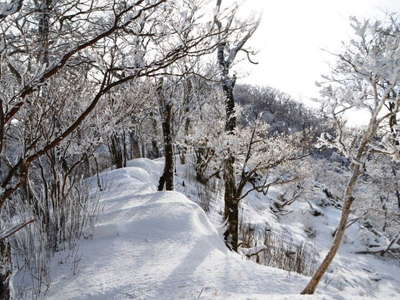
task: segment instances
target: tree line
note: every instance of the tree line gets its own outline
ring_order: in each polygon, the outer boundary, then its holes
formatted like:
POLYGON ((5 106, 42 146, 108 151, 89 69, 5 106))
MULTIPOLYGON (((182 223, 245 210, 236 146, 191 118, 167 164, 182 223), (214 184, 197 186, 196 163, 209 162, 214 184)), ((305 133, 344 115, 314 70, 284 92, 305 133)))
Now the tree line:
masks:
MULTIPOLYGON (((165 164, 158 186, 159 190, 174 190, 175 159, 179 158, 182 164, 192 163, 198 181, 204 184, 216 177, 223 180, 226 228, 224 238, 228 249, 239 251, 239 210, 241 201, 253 191, 267 193, 271 186, 297 184, 307 176, 310 166, 305 158, 315 153, 317 146, 330 147, 349 161, 352 174, 343 194, 342 216, 331 249, 303 293, 311 295, 339 248, 354 200, 354 189, 372 155, 381 155, 395 159, 399 158, 397 113, 399 108, 398 81, 400 54, 399 48, 400 32, 397 19, 391 18, 385 23, 353 20, 355 38, 337 58, 338 63, 320 85, 323 111, 316 113, 293 101, 286 95, 274 89, 237 85, 236 65, 239 56, 251 63, 254 52, 246 46, 260 24, 260 18, 242 18, 238 17, 239 6, 227 2, 147 0, 125 1, 67 0, 18 0, 4 3, 0 8, 0 29, 2 33, 0 52, 0 211, 2 232, 13 233, 23 228, 30 234, 0 235, 0 299, 10 299, 9 280, 14 269, 11 261, 37 251, 34 241, 40 240, 41 254, 27 264, 39 274, 38 287, 46 282, 48 257, 64 247, 73 248, 85 232, 95 211, 84 184, 85 179, 112 165, 118 168, 125 167, 128 160, 138 157, 164 157, 165 164), (342 113, 353 108, 367 110, 371 118, 367 128, 352 132, 347 129, 342 113)), ((390 161, 391 174, 397 175, 396 169, 390 161)))

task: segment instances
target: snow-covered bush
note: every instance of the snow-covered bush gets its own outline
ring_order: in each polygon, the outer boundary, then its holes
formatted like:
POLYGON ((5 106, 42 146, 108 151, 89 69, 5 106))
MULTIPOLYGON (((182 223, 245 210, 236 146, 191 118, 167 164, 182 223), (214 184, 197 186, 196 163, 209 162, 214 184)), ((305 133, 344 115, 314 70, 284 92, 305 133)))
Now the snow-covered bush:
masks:
POLYGON ((399 159, 399 152, 397 117, 400 106, 400 98, 398 93, 400 62, 400 33, 397 19, 390 17, 383 22, 377 21, 360 21, 353 17, 351 25, 354 30, 354 37, 337 56, 337 62, 330 75, 324 77, 324 82, 321 83, 321 100, 328 112, 336 123, 336 131, 335 135, 325 134, 320 141, 325 145, 335 148, 350 161, 350 177, 344 188, 343 197, 342 215, 331 247, 318 269, 301 294, 313 294, 320 280, 333 260, 342 242, 353 203, 356 199, 355 189, 364 172, 365 164, 371 153, 382 153, 394 159, 399 159), (343 113, 352 109, 362 110, 368 117, 368 125, 351 134, 346 129, 343 113))
POLYGON ((273 232, 266 226, 263 232, 257 231, 252 224, 245 224, 241 221, 240 231, 242 243, 241 244, 240 252, 251 260, 261 264, 306 275, 311 275, 315 270, 317 262, 316 259, 318 255, 313 247, 304 242, 297 244, 291 241, 286 241, 283 237, 278 234, 273 232))
POLYGON ((51 263, 56 253, 58 262, 74 261, 74 266, 79 261, 76 255, 79 239, 90 237, 98 206, 96 200, 89 197, 89 193, 80 171, 74 171, 67 175, 58 167, 56 172, 52 174, 46 172, 47 177, 32 179, 35 183, 30 191, 26 190, 7 203, 2 216, 2 223, 9 224, 20 223, 30 218, 35 218, 33 223, 15 234, 10 241, 12 247, 13 263, 15 273, 13 281, 16 297, 28 297, 34 299, 47 290, 51 282, 51 263), (25 290, 29 286, 32 290, 25 290), (56 176, 55 180, 50 176, 56 176))

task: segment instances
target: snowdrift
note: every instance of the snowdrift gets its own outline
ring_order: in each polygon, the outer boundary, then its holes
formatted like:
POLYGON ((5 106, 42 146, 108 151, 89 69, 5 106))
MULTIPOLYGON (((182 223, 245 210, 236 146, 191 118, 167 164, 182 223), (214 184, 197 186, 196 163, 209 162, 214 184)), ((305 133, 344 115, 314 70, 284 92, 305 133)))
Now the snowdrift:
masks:
MULTIPOLYGON (((96 224, 93 238, 80 242, 80 257, 78 269, 73 275, 69 265, 55 264, 53 270, 53 284, 44 299, 94 299, 98 300, 125 299, 267 299, 274 300, 291 299, 366 299, 366 297, 334 295, 338 290, 326 290, 316 296, 300 296, 299 293, 308 281, 307 277, 277 269, 256 264, 226 249, 221 236, 200 207, 179 192, 156 192, 157 179, 162 169, 162 162, 143 159, 130 161, 127 168, 104 172, 99 176, 104 190, 99 195, 102 208, 96 224)), ((96 193, 97 179, 93 178, 91 183, 93 187, 92 193, 96 193)))
POLYGON ((105 188, 100 201, 103 207, 96 226, 93 240, 83 240, 80 246, 81 257, 77 274, 73 275, 60 265, 55 267, 55 281, 45 299, 203 299, 219 297, 237 299, 246 294, 254 294, 255 299, 264 294, 281 293, 281 284, 285 282, 292 288, 284 293, 298 292, 300 282, 305 282, 302 277, 282 271, 257 265, 229 252, 224 245, 221 238, 200 207, 182 194, 175 192, 155 192, 154 174, 160 171, 162 165, 152 161, 141 159, 131 163, 128 168, 101 173, 101 180, 105 188))

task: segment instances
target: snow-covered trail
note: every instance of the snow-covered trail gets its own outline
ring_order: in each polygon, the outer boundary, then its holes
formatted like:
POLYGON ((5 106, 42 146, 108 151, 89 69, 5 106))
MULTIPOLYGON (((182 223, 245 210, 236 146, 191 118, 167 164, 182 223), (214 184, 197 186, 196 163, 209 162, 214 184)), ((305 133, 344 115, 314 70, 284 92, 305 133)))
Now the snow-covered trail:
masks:
MULTIPOLYGON (((174 192, 155 192, 154 176, 141 167, 130 167, 102 174, 102 180, 106 183, 107 191, 101 195, 101 204, 104 206, 97 222, 93 240, 83 240, 80 245, 81 257, 78 274, 74 276, 59 272, 46 298, 51 299, 210 299, 231 295, 232 299, 239 299, 241 295, 257 294, 281 294, 284 287, 284 294, 296 294, 305 282, 305 278, 279 270, 258 265, 243 259, 238 255, 229 252, 201 208, 181 194, 174 192)), ((146 169, 157 171, 158 166, 155 162, 142 160, 138 162, 147 164, 146 169)), ((273 298, 283 299, 280 295, 273 298)))
MULTIPOLYGON (((378 274, 390 274, 394 277, 398 268, 394 266, 390 270, 375 259, 370 260, 367 256, 357 257, 357 261, 346 252, 339 254, 334 263, 335 274, 328 273, 316 296, 300 296, 299 293, 308 281, 307 277, 277 269, 255 264, 226 249, 221 237, 200 207, 180 193, 174 192, 156 192, 156 186, 162 167, 162 162, 143 159, 130 161, 128 168, 104 172, 101 177, 105 191, 100 194, 101 211, 96 224, 93 239, 80 241, 80 260, 77 275, 72 275, 71 266, 64 264, 54 265, 52 276, 53 283, 45 298, 57 300, 68 299, 92 299, 98 300, 127 299, 224 299, 247 300, 254 299, 285 300, 307 299, 311 300, 350 299, 373 299, 368 297, 373 294, 379 299, 397 299, 397 282, 391 278, 368 279, 376 272, 359 274, 361 269, 380 270, 378 274), (327 282, 337 278, 348 286, 345 290, 327 282)), ((319 230, 327 230, 325 225, 319 230)), ((324 235, 329 236, 328 230, 324 235)))

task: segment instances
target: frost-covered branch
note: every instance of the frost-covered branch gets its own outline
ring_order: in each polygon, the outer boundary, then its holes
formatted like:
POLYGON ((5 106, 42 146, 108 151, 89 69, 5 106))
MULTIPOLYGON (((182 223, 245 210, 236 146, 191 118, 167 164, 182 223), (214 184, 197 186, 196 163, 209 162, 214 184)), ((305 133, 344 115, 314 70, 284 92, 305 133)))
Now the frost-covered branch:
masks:
POLYGON ((15 14, 21 10, 24 0, 11 0, 10 3, 5 3, 7 2, 0 3, 0 21, 8 16, 15 14))
POLYGON ((18 224, 8 229, 3 231, 4 232, 0 232, 0 241, 5 239, 11 236, 17 232, 22 229, 26 226, 34 222, 36 220, 32 219, 31 220, 23 222, 24 223, 18 224))

